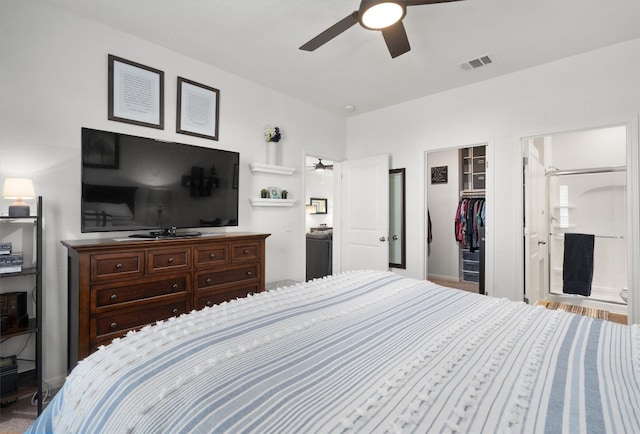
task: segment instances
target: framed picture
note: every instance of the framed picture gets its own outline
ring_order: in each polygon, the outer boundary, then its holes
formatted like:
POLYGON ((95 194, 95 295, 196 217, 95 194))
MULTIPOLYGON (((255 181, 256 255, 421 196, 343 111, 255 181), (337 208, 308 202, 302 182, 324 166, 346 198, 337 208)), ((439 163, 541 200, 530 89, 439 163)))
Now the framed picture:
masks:
POLYGON ((84 139, 82 143, 83 166, 86 167, 110 169, 119 169, 119 144, 115 133, 105 132, 96 132, 96 134, 84 139))
POLYGON ((269 192, 270 194, 270 198, 273 199, 281 199, 281 189, 277 187, 268 187, 269 192))
POLYGON ((110 54, 108 58, 108 119, 117 121, 160 129, 164 129, 164 72, 147 66, 114 56, 110 54))
POLYGON ((327 214, 327 199, 325 198, 310 198, 310 205, 315 206, 316 210, 315 214, 327 214))
POLYGON ((448 181, 448 166, 439 166, 431 168, 431 184, 446 184, 448 181))
POLYGON ((203 85, 178 76, 177 97, 177 113, 176 132, 218 141, 219 105, 219 90, 208 86, 203 85))

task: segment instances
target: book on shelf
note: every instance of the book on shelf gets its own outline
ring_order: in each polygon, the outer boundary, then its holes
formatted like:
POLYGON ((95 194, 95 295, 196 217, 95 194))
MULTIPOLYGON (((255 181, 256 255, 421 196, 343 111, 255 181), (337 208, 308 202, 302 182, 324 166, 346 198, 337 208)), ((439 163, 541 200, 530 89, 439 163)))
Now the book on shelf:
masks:
POLYGON ((6 254, 4 255, 0 255, 0 267, 10 266, 21 265, 23 264, 23 256, 20 254, 6 254))
POLYGON ((9 255, 0 255, 0 274, 15 273, 22 271, 23 263, 23 256, 19 254, 13 254, 9 255))
POLYGON ((17 273, 21 272, 22 270, 22 265, 15 265, 13 266, 0 266, 0 274, 17 273))
POLYGON ((0 242, 0 255, 7 255, 11 254, 12 247, 12 243, 10 242, 0 242))

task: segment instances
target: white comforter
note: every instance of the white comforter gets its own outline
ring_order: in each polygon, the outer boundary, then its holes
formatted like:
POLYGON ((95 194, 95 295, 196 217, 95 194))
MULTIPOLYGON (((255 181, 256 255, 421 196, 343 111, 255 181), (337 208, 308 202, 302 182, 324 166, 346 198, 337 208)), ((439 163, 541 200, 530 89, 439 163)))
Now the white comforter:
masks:
POLYGON ((386 272, 351 272, 241 299, 172 319, 128 335, 88 357, 77 366, 46 411, 31 427, 31 432, 116 433, 243 432, 267 433, 334 432, 460 432, 483 433, 510 432, 535 433, 640 432, 639 332, 637 328, 441 287, 429 282, 410 279, 386 272))

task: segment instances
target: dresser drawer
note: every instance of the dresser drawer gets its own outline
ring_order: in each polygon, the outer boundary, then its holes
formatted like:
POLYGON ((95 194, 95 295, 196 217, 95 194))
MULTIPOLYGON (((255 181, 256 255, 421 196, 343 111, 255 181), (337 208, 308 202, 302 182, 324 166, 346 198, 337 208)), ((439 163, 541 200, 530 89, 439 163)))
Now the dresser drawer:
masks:
POLYGON ((251 293, 257 293, 259 290, 257 284, 249 284, 230 288, 209 290, 198 291, 195 301, 195 309, 199 310, 207 306, 211 307, 212 306, 223 302, 232 300, 236 298, 242 298, 251 293))
POLYGON ((233 243, 231 246, 232 252, 231 263, 240 263, 250 261, 258 261, 260 258, 260 244, 257 242, 249 242, 245 243, 233 243))
POLYGON ((250 281, 256 280, 258 278, 259 264, 253 264, 247 266, 219 271, 213 271, 201 272, 196 274, 196 289, 202 289, 235 282, 250 281))
POLYGON ((145 305, 144 308, 135 308, 121 309, 117 311, 95 315, 91 322, 94 333, 94 337, 97 339, 108 336, 110 339, 122 335, 129 330, 141 327, 148 324, 187 312, 189 308, 185 297, 180 297, 163 303, 157 303, 149 305, 145 305))
POLYGON ((183 248, 179 249, 174 249, 152 250, 147 253, 147 268, 149 273, 165 271, 172 271, 190 268, 190 259, 191 249, 187 248, 183 248))
POLYGON ((117 285, 104 285, 92 287, 92 306, 97 311, 103 310, 113 306, 119 308, 126 307, 126 303, 138 302, 142 300, 146 300, 178 293, 186 294, 190 287, 191 275, 179 275, 174 277, 168 278, 164 277, 140 282, 124 282, 117 285))
POLYGON ((135 278, 144 274, 144 252, 140 251, 127 252, 106 254, 97 254, 91 255, 90 264, 91 281, 95 282, 123 278, 135 278))
POLYGON ((226 244, 220 244, 220 245, 197 247, 195 249, 195 266, 198 268, 203 268, 229 264, 229 246, 226 244))

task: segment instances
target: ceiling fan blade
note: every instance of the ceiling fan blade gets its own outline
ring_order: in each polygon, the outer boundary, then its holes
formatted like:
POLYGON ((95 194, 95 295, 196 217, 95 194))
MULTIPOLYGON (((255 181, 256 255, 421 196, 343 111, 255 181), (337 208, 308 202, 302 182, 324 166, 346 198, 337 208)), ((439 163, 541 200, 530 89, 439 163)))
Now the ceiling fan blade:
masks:
POLYGON ((398 21, 396 24, 381 30, 385 41, 392 58, 397 57, 411 50, 410 47, 407 35, 404 27, 402 21, 398 21))
POLYGON ((298 49, 308 51, 313 51, 345 31, 357 23, 358 23, 358 11, 354 11, 353 13, 338 22, 304 44, 298 49))
POLYGON ((433 4, 451 2, 460 1, 464 1, 462 0, 406 0, 405 2, 406 6, 411 6, 422 5, 433 4))

